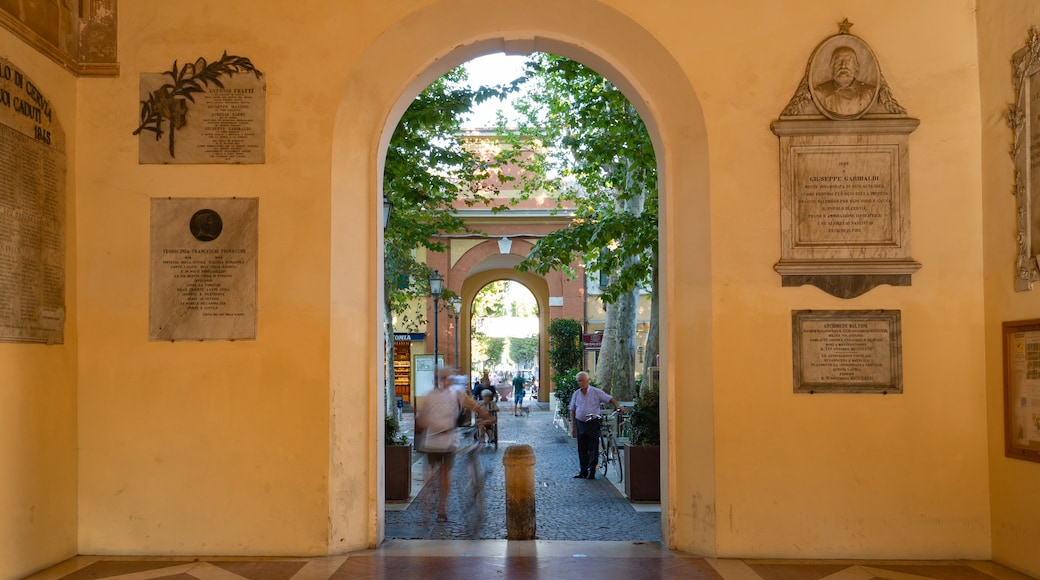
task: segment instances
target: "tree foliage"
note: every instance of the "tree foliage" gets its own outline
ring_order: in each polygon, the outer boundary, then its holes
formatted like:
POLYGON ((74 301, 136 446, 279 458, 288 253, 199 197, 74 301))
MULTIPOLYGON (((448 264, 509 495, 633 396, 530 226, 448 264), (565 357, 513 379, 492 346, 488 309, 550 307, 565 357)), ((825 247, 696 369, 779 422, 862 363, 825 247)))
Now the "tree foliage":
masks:
POLYGON ((572 319, 556 319, 551 322, 548 329, 549 339, 549 349, 548 353, 551 367, 559 375, 575 369, 581 369, 583 352, 582 335, 582 322, 572 319))
POLYGON ((532 336, 530 337, 512 337, 510 340, 510 355, 513 360, 522 365, 530 365, 536 361, 538 352, 538 336, 532 336))
MULTIPOLYGON (((521 166, 521 188, 528 196, 538 190, 555 192, 574 205, 574 221, 567 227, 541 238, 518 269, 543 274, 557 269, 573 275, 573 264, 580 260, 588 273, 606 272, 607 284, 600 288, 607 312, 603 344, 596 372, 606 390, 625 400, 635 395, 635 338, 637 294, 641 288, 650 290, 652 303, 656 303, 656 290, 652 283, 656 267, 658 235, 658 202, 656 158, 648 132, 637 111, 620 89, 591 69, 568 59, 543 53, 534 55, 526 65, 527 80, 515 105, 522 118, 515 132, 500 126, 511 146, 504 148, 500 159, 521 166)), ((656 347, 656 336, 647 344, 656 347)), ((654 359, 656 351, 646 354, 654 359)))
MULTIPOLYGON (((465 147, 460 139, 462 121, 473 105, 501 94, 492 88, 473 90, 464 84, 467 72, 460 66, 433 82, 417 96, 402 116, 390 140, 384 165, 383 194, 393 208, 384 230, 384 300, 386 360, 392 360, 392 319, 394 314, 405 312, 411 299, 430 293, 428 281, 431 271, 426 264, 416 259, 416 248, 441 253, 446 245, 438 235, 469 231, 467 225, 453 210, 457 199, 469 205, 491 205, 493 192, 473 187, 487 176, 489 163, 465 147)), ((388 410, 393 392, 392 372, 385 372, 388 410)), ((447 309, 451 291, 444 291, 438 304, 447 309)))
POLYGON ((474 187, 484 180, 493 164, 466 148, 461 139, 463 118, 474 105, 501 94, 500 90, 492 88, 471 89, 465 85, 466 71, 460 66, 433 82, 419 94, 404 113, 390 140, 384 167, 383 193, 393 206, 384 234, 385 293, 389 310, 395 312, 403 310, 410 299, 428 293, 429 268, 415 258, 415 250, 419 248, 442 253, 447 247, 438 235, 472 231, 453 208, 457 200, 469 205, 492 205, 494 191, 474 187))
POLYGON ((521 189, 528 195, 540 190, 556 191, 563 199, 574 203, 575 219, 568 227, 554 232, 539 241, 519 269, 545 274, 556 269, 573 273, 571 263, 580 259, 590 273, 602 271, 610 273, 609 284, 603 288, 603 299, 607 304, 649 282, 658 239, 656 158, 648 132, 634 106, 617 87, 586 66, 559 56, 539 53, 531 57, 526 66, 526 80, 514 105, 522 117, 515 130, 499 126, 510 147, 504 147, 498 161, 522 166, 521 189))

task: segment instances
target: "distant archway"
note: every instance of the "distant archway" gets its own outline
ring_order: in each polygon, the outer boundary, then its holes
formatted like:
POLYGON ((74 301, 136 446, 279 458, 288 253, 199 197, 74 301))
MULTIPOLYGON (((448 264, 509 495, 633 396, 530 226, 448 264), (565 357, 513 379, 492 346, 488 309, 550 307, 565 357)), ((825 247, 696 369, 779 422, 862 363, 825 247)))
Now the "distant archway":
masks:
MULTIPOLYGON (((539 385, 549 386, 548 341, 549 307, 549 286, 543 277, 529 273, 521 274, 510 268, 495 268, 477 272, 469 276, 463 284, 461 295, 463 299, 465 318, 460 317, 460 344, 469 344, 472 338, 471 313, 473 300, 477 293, 488 284, 500 280, 512 280, 524 285, 533 294, 538 305, 539 313, 539 385)), ((472 353, 465 347, 462 351, 462 368, 467 370, 470 366, 472 353)), ((548 388, 539 388, 539 398, 541 399, 543 391, 547 394, 548 388)))
POLYGON ((707 132, 697 96, 675 58, 640 24, 599 0, 539 0, 497 5, 495 19, 487 19, 485 5, 474 0, 441 0, 410 13, 381 34, 353 63, 342 95, 334 128, 331 216, 330 313, 330 379, 329 538, 330 551, 343 551, 377 546, 383 540, 382 463, 382 389, 378 389, 384 369, 381 326, 382 309, 381 182, 386 148, 395 125, 412 99, 434 79, 471 58, 492 52, 527 53, 544 50, 587 64, 623 90, 647 124, 658 157, 660 194, 662 425, 662 537, 668 547, 708 555, 716 555, 712 380, 711 249, 707 132), (365 279, 378 282, 368 289, 356 290, 357 272, 346 268, 347 256, 360 251, 370 256, 365 279), (343 441, 367 441, 372 452, 360 455, 343 441), (358 425, 358 409, 367 409, 368 421, 358 425), (678 407, 693 420, 675 421, 678 407))

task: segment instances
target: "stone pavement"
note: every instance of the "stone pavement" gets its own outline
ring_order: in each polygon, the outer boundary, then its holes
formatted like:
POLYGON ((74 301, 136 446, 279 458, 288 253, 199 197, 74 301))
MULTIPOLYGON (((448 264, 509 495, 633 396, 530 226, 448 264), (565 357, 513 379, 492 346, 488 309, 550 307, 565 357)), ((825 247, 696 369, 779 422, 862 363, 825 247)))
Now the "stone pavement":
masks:
MULTIPOLYGON (((479 451, 488 474, 485 493, 486 519, 476 536, 467 534, 464 523, 463 505, 465 501, 459 482, 463 480, 461 460, 452 471, 452 489, 448 500, 448 523, 435 523, 436 503, 431 485, 423 485, 425 461, 417 452, 412 475, 419 480, 408 503, 387 502, 385 516, 385 538, 392 539, 506 539, 504 466, 501 461, 506 448, 513 444, 531 444, 535 454, 536 534, 537 540, 579 540, 661 542, 660 505, 631 504, 625 497, 615 472, 595 480, 573 479, 579 469, 575 441, 554 423, 554 413, 547 404, 528 400, 529 416, 513 417, 511 403, 500 403, 499 422, 499 448, 488 447, 479 451), (424 523, 424 505, 429 506, 424 523)), ((402 419, 403 430, 412 438, 412 415, 406 414, 402 419)))

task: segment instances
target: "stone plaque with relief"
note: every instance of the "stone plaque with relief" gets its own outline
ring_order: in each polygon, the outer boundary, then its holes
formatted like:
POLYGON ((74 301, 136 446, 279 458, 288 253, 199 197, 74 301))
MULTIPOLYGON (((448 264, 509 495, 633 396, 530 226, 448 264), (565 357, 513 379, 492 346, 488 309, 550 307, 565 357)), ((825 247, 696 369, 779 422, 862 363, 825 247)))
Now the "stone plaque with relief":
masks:
POLYGON ((266 87, 263 74, 247 58, 226 54, 211 63, 201 58, 194 62, 181 65, 175 61, 171 70, 164 73, 142 73, 140 77, 140 124, 134 132, 139 138, 139 163, 144 164, 263 164, 265 159, 265 101, 266 87))
POLYGON ((784 286, 814 285, 836 297, 853 298, 881 284, 909 286, 911 275, 921 266, 911 258, 909 199, 909 136, 918 125, 895 100, 873 52, 863 40, 848 33, 851 24, 842 21, 839 33, 824 40, 812 54, 795 95, 771 129, 780 138, 781 210, 781 259, 775 266, 784 286))
POLYGON ((151 248, 149 326, 149 339, 161 341, 192 340, 243 340, 256 338, 258 214, 258 198, 171 198, 151 200, 151 248))

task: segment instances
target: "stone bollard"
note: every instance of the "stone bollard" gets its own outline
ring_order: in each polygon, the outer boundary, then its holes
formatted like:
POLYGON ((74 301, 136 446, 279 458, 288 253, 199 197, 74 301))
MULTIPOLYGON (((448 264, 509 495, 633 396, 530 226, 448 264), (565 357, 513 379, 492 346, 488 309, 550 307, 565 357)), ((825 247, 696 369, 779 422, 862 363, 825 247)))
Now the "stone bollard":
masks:
POLYGON ((502 461, 505 468, 506 502, 506 524, 508 540, 534 540, 536 531, 536 515, 534 477, 535 456, 531 445, 511 445, 505 450, 502 461))

